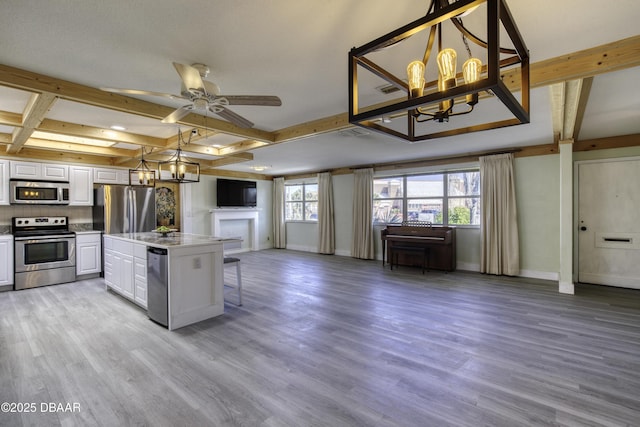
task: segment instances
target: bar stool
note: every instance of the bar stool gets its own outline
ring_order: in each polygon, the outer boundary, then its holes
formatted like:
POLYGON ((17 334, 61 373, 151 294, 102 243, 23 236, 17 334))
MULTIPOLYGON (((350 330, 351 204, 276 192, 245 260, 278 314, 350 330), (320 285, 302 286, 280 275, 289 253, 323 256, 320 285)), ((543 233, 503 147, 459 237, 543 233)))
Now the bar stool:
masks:
POLYGON ((226 284, 225 282, 225 286, 232 288, 236 288, 238 293, 238 301, 237 305, 242 307, 242 283, 241 274, 240 259, 235 257, 231 257, 225 256, 223 260, 224 260, 224 266, 228 265, 235 264, 236 268, 236 286, 226 284))

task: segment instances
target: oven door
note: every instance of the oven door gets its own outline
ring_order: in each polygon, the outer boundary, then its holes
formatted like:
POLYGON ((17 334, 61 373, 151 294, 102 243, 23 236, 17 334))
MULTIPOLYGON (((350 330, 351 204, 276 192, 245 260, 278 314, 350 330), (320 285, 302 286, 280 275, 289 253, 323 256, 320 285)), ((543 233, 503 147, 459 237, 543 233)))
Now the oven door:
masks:
POLYGON ((15 273, 71 267, 75 267, 75 236, 70 236, 20 237, 15 237, 15 273))

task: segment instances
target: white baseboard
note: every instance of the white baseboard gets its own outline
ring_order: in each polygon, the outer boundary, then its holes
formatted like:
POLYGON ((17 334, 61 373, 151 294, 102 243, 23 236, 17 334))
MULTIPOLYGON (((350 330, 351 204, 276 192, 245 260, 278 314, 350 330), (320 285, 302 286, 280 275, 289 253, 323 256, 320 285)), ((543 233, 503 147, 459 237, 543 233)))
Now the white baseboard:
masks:
MULTIPOLYGON (((318 253, 317 247, 313 247, 301 245, 297 245, 287 244, 286 249, 291 250, 314 253, 318 253)), ((345 256, 350 257, 351 255, 350 251, 348 250, 336 250, 334 254, 334 255, 339 256, 345 256)), ((265 249, 272 248, 270 247, 266 248, 263 249, 265 249)))
POLYGON ((479 264, 473 263, 457 262, 456 265, 456 269, 459 270, 475 272, 479 272, 480 268, 479 264))
POLYGON ((575 287, 573 283, 571 282, 559 282, 559 293, 573 295, 575 292, 575 287))
MULTIPOLYGON (((559 281, 559 276, 557 272, 551 272, 531 270, 520 270, 518 277, 537 279, 553 281, 559 281)), ((459 270, 475 272, 480 272, 480 265, 475 263, 457 262, 456 268, 459 270)))
POLYGON ((555 281, 559 281, 559 276, 558 272, 550 272, 531 270, 520 270, 519 276, 529 278, 546 280, 555 281))
POLYGON ((286 244, 286 249, 299 251, 306 252, 310 252, 317 253, 317 249, 316 247, 312 247, 300 245, 298 245, 286 244))

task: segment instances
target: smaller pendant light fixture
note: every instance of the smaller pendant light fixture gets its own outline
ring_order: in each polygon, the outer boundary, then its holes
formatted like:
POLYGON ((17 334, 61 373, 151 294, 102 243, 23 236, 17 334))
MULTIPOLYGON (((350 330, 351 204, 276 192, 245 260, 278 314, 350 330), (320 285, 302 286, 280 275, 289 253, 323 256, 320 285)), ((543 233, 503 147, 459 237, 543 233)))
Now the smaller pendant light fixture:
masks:
POLYGON ((200 174, 200 167, 199 163, 189 161, 184 158, 182 154, 181 144, 187 144, 191 142, 192 135, 196 132, 195 129, 189 132, 189 137, 187 142, 184 141, 182 134, 178 128, 178 147, 175 154, 168 160, 158 162, 159 182, 165 182, 186 183, 199 182, 200 174))
POLYGON ((144 159, 145 149, 143 145, 141 148, 141 161, 135 169, 129 169, 129 186, 146 187, 155 187, 156 177, 156 171, 150 168, 148 164, 144 159))

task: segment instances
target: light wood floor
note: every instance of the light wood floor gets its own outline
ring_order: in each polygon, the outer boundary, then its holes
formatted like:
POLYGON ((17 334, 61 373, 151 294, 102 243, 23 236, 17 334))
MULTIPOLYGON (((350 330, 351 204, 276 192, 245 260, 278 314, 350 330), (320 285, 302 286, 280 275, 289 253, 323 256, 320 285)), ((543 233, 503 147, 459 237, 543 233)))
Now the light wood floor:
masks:
POLYGON ((244 307, 227 306, 224 316, 171 332, 149 321, 144 311, 105 290, 101 279, 0 294, 0 402, 37 403, 37 413, 0 413, 1 426, 130 426, 529 426, 533 425, 606 426, 640 425, 640 291, 579 285, 575 296, 557 294, 557 284, 466 273, 427 272, 424 276, 415 268, 383 269, 379 262, 282 250, 272 250, 243 254, 244 307), (41 402, 79 403, 79 413, 40 413, 41 402))

